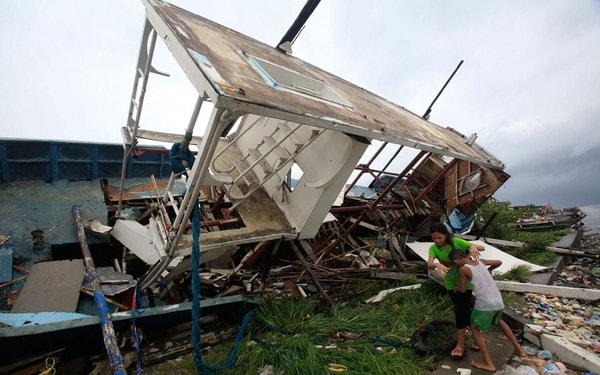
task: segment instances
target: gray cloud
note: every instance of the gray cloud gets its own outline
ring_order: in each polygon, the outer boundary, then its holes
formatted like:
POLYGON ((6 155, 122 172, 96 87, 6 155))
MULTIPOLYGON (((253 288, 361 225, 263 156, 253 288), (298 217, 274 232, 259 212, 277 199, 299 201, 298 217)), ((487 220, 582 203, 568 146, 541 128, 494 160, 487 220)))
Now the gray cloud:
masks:
MULTIPOLYGON (((568 1, 556 0, 520 2, 463 0, 451 2, 436 1, 402 2, 387 0, 368 3, 356 0, 334 0, 321 2, 293 47, 295 55, 382 96, 421 115, 459 61, 466 61, 433 109, 431 120, 443 126, 451 126, 464 134, 479 133, 478 142, 506 164, 506 170, 512 177, 496 195, 517 204, 550 202, 556 207, 600 203, 598 184, 600 137, 597 128, 600 117, 600 48, 600 3, 593 0, 568 1)), ((144 18, 142 3, 111 0, 90 3, 58 0, 52 2, 2 1, 0 80, 3 99, 0 103, 2 137, 121 142, 119 128, 125 122, 144 18)), ((304 0, 286 1, 223 0, 216 2, 181 0, 173 3, 273 46, 281 38, 304 4, 304 0)), ((152 76, 143 119, 145 127, 169 131, 184 131, 195 99, 194 90, 160 42, 154 66, 173 75, 169 78, 152 76)))

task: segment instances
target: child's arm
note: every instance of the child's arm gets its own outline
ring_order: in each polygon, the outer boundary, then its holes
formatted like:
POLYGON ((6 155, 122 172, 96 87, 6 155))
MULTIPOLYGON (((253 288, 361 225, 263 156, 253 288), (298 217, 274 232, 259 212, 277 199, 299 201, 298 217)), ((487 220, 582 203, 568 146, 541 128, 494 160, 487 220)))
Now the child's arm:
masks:
POLYGON ((499 267, 502 263, 502 261, 497 259, 480 259, 480 260, 483 264, 487 266, 488 270, 490 273, 491 274, 493 270, 499 267))
POLYGON ((479 244, 471 244, 469 247, 468 252, 471 258, 474 259, 478 260, 480 257, 480 252, 485 250, 484 246, 479 244))
POLYGON ((469 280, 472 278, 472 274, 470 269, 466 266, 462 266, 459 270, 459 285, 457 289, 456 287, 456 291, 460 293, 464 293, 466 292, 466 288, 467 280, 469 280))

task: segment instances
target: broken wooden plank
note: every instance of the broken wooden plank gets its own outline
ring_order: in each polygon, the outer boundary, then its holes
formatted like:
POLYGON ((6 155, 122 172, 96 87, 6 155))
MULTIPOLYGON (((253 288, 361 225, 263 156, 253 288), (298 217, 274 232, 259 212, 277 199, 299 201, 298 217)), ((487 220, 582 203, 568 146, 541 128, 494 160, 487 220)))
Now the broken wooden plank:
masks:
POLYGON ((302 248, 306 253, 309 258, 313 258, 315 256, 314 251, 314 250, 310 244, 307 240, 299 240, 299 244, 300 244, 302 248))
MULTIPOLYGON (((119 308, 124 311, 128 311, 132 309, 110 298, 106 297, 105 298, 106 302, 107 302, 119 308)), ((81 290, 81 292, 87 295, 94 297, 94 293, 91 291, 82 287, 80 290, 81 290)))
POLYGON ((321 296, 328 306, 332 306, 332 300, 323 288, 315 274, 313 272, 298 248, 293 241, 289 241, 291 247, 296 256, 301 263, 318 290, 321 296))
POLYGON ((19 277, 7 282, 0 284, 0 288, 2 288, 13 284, 24 280, 27 279, 28 275, 24 275, 24 276, 19 277))
MULTIPOLYGON (((59 356, 66 349, 62 348, 60 349, 54 350, 37 355, 26 357, 15 362, 4 364, 0 367, 0 374, 14 373, 17 369, 21 369, 26 366, 31 365, 32 363, 45 361, 46 358, 59 356)), ((29 372, 32 373, 37 373, 35 372, 29 372)))
POLYGON ((381 270, 374 269, 370 271, 370 277, 373 278, 379 279, 398 280, 404 280, 408 278, 413 278, 415 274, 411 274, 399 272, 393 272, 381 270))
POLYGON ((596 259, 600 259, 600 253, 593 253, 585 251, 568 249, 556 247, 549 246, 548 245, 547 250, 563 255, 573 256, 580 257, 587 257, 596 259))
MULTIPOLYGON (((360 226, 373 231, 379 233, 380 229, 380 228, 372 224, 368 223, 364 221, 360 221, 358 224, 360 226)), ((349 218, 350 223, 354 223, 358 220, 355 218, 349 218)))
POLYGON ((582 300, 595 301, 600 299, 600 290, 594 289, 577 288, 538 284, 524 283, 505 281, 495 281, 497 287, 502 291, 509 291, 523 293, 527 293, 548 294, 560 297, 580 299, 582 300))
POLYGON ((29 275, 23 276, 28 278, 12 310, 13 313, 54 311, 61 312, 73 312, 76 310, 84 275, 84 268, 82 260, 77 259, 75 260, 69 260, 46 262, 42 262, 34 264, 29 275))
POLYGON ((406 261, 408 260, 400 243, 397 235, 393 234, 394 235, 391 235, 388 242, 390 250, 390 252, 395 260, 400 264, 402 261, 406 261))

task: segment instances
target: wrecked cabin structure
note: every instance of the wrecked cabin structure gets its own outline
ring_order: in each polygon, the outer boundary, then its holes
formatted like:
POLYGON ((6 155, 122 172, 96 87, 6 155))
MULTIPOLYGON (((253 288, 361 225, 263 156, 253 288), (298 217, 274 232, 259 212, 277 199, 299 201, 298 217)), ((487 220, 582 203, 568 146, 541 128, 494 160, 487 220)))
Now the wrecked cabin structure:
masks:
MULTIPOLYGON (((120 195, 117 201, 109 202, 115 217, 123 219, 112 222, 112 236, 149 264, 150 268, 141 281, 141 288, 149 287, 155 280, 171 273, 169 278, 188 270, 192 237, 189 230, 189 220, 195 204, 200 201, 202 232, 200 236, 201 262, 205 263, 241 248, 243 261, 276 251, 282 243, 302 242, 297 257, 308 257, 308 263, 316 263, 325 255, 344 245, 349 235, 361 224, 405 234, 426 230, 426 224, 454 207, 467 215, 472 214, 509 176, 503 171, 504 165, 475 142, 475 135, 468 137, 451 128, 443 128, 403 108, 279 49, 267 45, 168 3, 142 0, 147 12, 127 123, 122 129, 126 156, 134 155, 142 140, 162 141, 174 145, 176 151, 194 150, 195 156, 188 166, 184 194, 172 189, 181 174, 172 173, 159 199, 147 202, 141 217, 123 215, 124 210, 143 202, 133 202, 120 195), (146 130, 139 120, 150 75, 160 72, 151 65, 157 39, 164 42, 199 95, 184 135, 146 130), (375 196, 351 196, 352 188, 366 175, 379 189, 375 196), (315 239, 331 211, 337 218, 336 230, 326 238, 315 239), (394 170, 392 161, 406 149, 417 153, 401 170, 394 170), (204 105, 210 108, 210 116, 201 135, 197 131, 198 114, 204 105), (367 163, 358 164, 373 141, 380 141, 381 146, 367 163), (385 168, 374 169, 385 158, 385 168), (292 180, 292 172, 302 174, 292 180)), ((130 157, 124 157, 123 177, 130 157)), ((250 267, 241 261, 235 269, 250 267)), ((125 184, 121 178, 120 192, 125 184)))
MULTIPOLYGON (((142 0, 147 12, 126 125, 122 128, 123 145, 11 140, 0 140, 0 166, 3 188, 0 204, 4 213, 3 226, 10 237, 3 246, 13 246, 16 270, 36 264, 41 276, 56 277, 55 268, 83 266, 64 263, 81 256, 74 228, 63 223, 73 222, 72 205, 78 205, 89 228, 87 238, 103 283, 113 277, 127 282, 109 294, 114 311, 132 309, 131 294, 135 286, 145 292, 156 316, 166 313, 158 306, 190 300, 192 238, 190 220, 194 206, 199 206, 203 297, 225 298, 241 293, 264 293, 264 284, 278 284, 302 296, 305 288, 328 299, 323 279, 330 285, 370 275, 368 269, 352 268, 352 255, 374 247, 356 234, 366 228, 373 239, 385 232, 392 251, 391 267, 400 266, 404 258, 402 239, 428 230, 428 224, 453 208, 469 216, 508 179, 502 163, 475 142, 475 136, 467 137, 450 128, 445 128, 277 48, 262 43, 168 3, 142 0), (157 40, 164 42, 198 94, 184 135, 145 129, 140 121, 151 74, 162 74, 151 64, 157 40), (361 162, 371 144, 380 146, 366 163, 361 162), (369 194, 355 194, 360 181, 367 181, 369 194), (206 123, 197 125, 201 108, 211 113, 206 123), (167 143, 168 148, 143 145, 146 140, 167 143), (38 232, 38 245, 31 246, 30 232, 38 232), (188 162, 187 168, 172 172, 172 166, 188 162), (402 158, 409 160, 398 169, 397 165, 402 158)), ((69 312, 78 312, 89 288, 80 294, 81 280, 73 278, 69 312)), ((33 311, 24 297, 15 312, 48 312, 48 304, 33 311)), ((16 325, 1 332, 5 337, 17 337, 23 334, 16 325)), ((35 330, 25 326, 29 335, 63 328, 36 326, 35 330)), ((28 277, 9 277, 6 285, 12 286, 28 277)), ((39 284, 58 294, 50 282, 43 280, 39 284)), ((178 307, 189 320, 189 304, 178 307)), ((13 260, 12 248, 5 256, 13 260)))

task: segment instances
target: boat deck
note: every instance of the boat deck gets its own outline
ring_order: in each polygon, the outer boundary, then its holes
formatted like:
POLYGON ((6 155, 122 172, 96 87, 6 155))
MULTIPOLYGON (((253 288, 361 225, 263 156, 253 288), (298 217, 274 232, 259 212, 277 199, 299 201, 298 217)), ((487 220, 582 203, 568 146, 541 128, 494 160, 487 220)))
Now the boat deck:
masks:
MULTIPOLYGON (((82 215, 88 220, 96 219, 103 224, 107 224, 107 213, 100 185, 98 180, 84 181, 67 181, 63 180, 48 183, 41 181, 23 181, 4 183, 0 184, 0 234, 10 237, 4 246, 13 249, 15 260, 28 260, 24 266, 30 268, 29 265, 41 261, 50 260, 50 252, 52 245, 78 243, 77 232, 72 212, 73 205, 79 205, 82 215), (37 243, 34 249, 34 241, 31 232, 37 230, 42 230, 43 244, 37 243)), ((90 244, 109 242, 109 235, 98 235, 90 233, 87 238, 90 244)))

